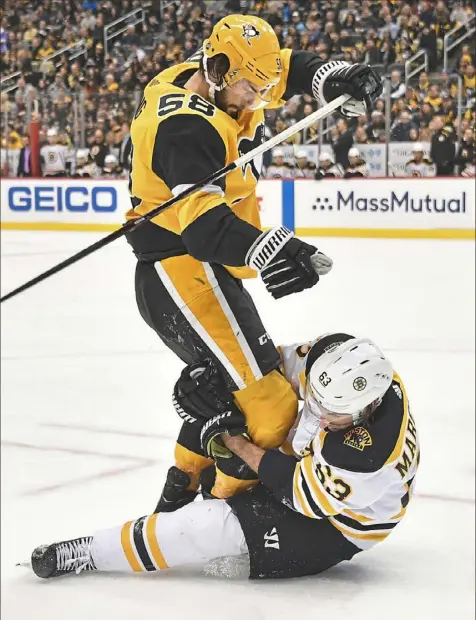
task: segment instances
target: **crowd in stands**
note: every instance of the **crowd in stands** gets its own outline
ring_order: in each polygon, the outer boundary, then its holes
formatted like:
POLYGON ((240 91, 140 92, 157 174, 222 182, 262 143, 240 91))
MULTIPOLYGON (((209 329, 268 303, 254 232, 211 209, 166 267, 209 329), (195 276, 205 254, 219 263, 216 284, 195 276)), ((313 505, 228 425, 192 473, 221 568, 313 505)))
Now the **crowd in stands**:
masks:
MULTIPOLYGON (((453 145, 460 168, 474 163, 474 131, 476 116, 475 49, 471 44, 461 45, 450 59, 448 71, 442 73, 443 36, 457 25, 465 23, 474 14, 471 0, 448 1, 438 0, 242 0, 165 2, 157 0, 4 0, 1 10, 0 49, 0 71, 2 79, 17 71, 16 88, 8 92, 9 81, 1 85, 2 148, 21 149, 28 139, 28 120, 37 118, 41 124, 40 139, 46 145, 48 129, 54 129, 57 143, 71 150, 87 148, 97 176, 103 173, 106 155, 115 155, 119 175, 127 170, 129 125, 144 86, 161 70, 184 60, 195 52, 220 18, 229 13, 252 13, 264 18, 273 26, 282 46, 315 51, 324 59, 340 59, 371 64, 390 79, 391 109, 387 111, 385 97, 377 102, 374 110, 350 123, 341 119, 327 126, 323 141, 332 145, 336 163, 348 167, 348 149, 361 145, 385 142, 389 130, 391 141, 420 143, 445 140, 453 145), (144 10, 145 21, 128 25, 123 33, 109 41, 105 50, 104 27, 119 17, 139 8, 144 10), (423 72, 406 85, 403 74, 403 63, 421 48, 429 51, 429 73, 423 72), (78 44, 84 42, 79 55, 58 51, 78 44), (462 115, 458 114, 458 84, 462 87, 462 115), (467 145, 463 149, 454 147, 456 142, 467 145)), ((268 135, 273 135, 316 110, 316 104, 311 96, 294 98, 279 110, 267 112, 268 135)), ((312 126, 289 139, 294 146, 317 142, 319 128, 312 126)), ((73 165, 66 172, 73 174, 73 165)))

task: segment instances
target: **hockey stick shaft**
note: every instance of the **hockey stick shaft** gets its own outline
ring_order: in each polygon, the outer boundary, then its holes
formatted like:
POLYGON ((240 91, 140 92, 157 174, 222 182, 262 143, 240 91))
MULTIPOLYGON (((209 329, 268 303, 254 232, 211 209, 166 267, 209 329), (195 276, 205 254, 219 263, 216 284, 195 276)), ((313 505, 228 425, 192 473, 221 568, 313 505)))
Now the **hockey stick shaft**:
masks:
POLYGON ((212 183, 233 170, 249 162, 255 157, 269 150, 303 129, 328 116, 349 99, 349 95, 342 95, 265 142, 204 179, 186 189, 146 214, 126 223, 120 228, 65 260, 13 290, 0 298, 1 303, 32 287, 40 282, 102 248, 160 214, 185 198, 198 191, 203 187, 212 183))

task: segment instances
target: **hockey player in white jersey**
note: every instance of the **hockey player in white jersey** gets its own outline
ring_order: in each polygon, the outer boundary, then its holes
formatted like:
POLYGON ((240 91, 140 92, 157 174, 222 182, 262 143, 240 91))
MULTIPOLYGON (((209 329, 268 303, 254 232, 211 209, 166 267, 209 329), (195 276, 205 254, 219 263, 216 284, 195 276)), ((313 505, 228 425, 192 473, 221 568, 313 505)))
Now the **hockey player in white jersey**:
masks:
POLYGON ((420 143, 415 143, 412 148, 413 156, 405 165, 405 176, 410 177, 436 177, 436 167, 434 163, 430 158, 425 156, 423 145, 420 143))
POLYGON ((68 164, 68 148, 64 145, 58 143, 58 131, 54 128, 50 128, 47 132, 47 138, 48 144, 44 146, 40 149, 40 160, 41 160, 43 176, 47 177, 66 176, 68 164))
POLYGON ((272 162, 266 170, 265 177, 267 179, 289 179, 294 177, 294 167, 289 162, 285 161, 285 156, 283 148, 275 148, 272 152, 272 162))
POLYGON ((250 490, 230 498, 195 501, 171 513, 156 513, 92 535, 36 548, 30 561, 34 572, 44 578, 87 570, 133 572, 149 572, 190 564, 205 564, 218 558, 249 555, 249 577, 253 579, 294 577, 319 573, 384 540, 404 516, 412 493, 419 460, 419 440, 403 383, 384 354, 369 340, 334 332, 307 343, 281 347, 282 372, 304 404, 289 438, 289 444, 280 450, 263 450, 250 441, 245 419, 215 366, 208 362, 186 366, 174 390, 174 407, 184 421, 201 426, 201 438, 204 454, 217 459, 240 458, 259 475, 262 482, 250 490))
POLYGON ((349 167, 345 170, 344 178, 351 178, 368 177, 369 173, 368 167, 360 152, 358 148, 353 147, 349 150, 348 155, 349 167))
POLYGON ((294 171, 294 178, 307 178, 314 179, 315 177, 317 167, 315 163, 309 159, 308 153, 303 149, 296 151, 296 165, 294 171))
POLYGON ((344 170, 339 162, 336 164, 333 157, 331 153, 327 152, 322 152, 319 156, 319 164, 315 176, 315 180, 320 180, 324 178, 342 178, 344 175, 344 170))

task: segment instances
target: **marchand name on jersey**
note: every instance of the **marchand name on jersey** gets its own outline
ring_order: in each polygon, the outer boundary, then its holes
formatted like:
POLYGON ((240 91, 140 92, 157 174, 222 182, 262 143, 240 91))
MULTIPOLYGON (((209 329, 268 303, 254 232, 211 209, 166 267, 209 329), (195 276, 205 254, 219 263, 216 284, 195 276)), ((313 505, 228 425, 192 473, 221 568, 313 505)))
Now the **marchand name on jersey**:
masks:
POLYGON ((402 456, 395 466, 395 468, 403 479, 408 472, 414 460, 417 453, 417 432, 414 420, 409 411, 408 418, 408 422, 406 430, 405 430, 404 445, 402 456))

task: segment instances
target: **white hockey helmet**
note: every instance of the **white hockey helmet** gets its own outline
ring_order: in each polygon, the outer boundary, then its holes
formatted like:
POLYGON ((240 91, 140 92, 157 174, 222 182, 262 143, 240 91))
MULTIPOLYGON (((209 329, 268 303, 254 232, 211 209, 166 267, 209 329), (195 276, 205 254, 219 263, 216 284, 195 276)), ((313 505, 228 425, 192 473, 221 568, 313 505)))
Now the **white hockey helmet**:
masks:
POLYGON ((307 385, 310 396, 315 400, 319 407, 336 414, 351 415, 355 424, 361 421, 367 407, 382 398, 391 385, 393 374, 392 364, 371 340, 355 338, 344 334, 332 334, 322 338, 317 344, 318 351, 309 370, 307 385))
POLYGON ((348 153, 348 157, 360 157, 361 155, 359 149, 355 147, 353 147, 349 149, 348 153))
POLYGON ((329 161, 334 164, 334 160, 332 154, 329 152, 321 152, 319 156, 319 162, 324 162, 329 161))
POLYGON ((299 159, 308 159, 308 154, 306 150, 302 149, 296 152, 296 158, 299 159))
POLYGON ((108 154, 107 156, 106 154, 104 161, 105 165, 108 164, 110 164, 117 165, 118 161, 116 156, 113 154, 108 154))
POLYGON ((274 148, 272 151, 272 157, 284 157, 284 150, 280 148, 274 148))
POLYGON ((413 144, 412 151, 415 152, 424 152, 424 149, 422 143, 417 142, 413 144))
POLYGON ((88 160, 89 158, 89 149, 85 148, 78 148, 76 152, 76 160, 88 160))

